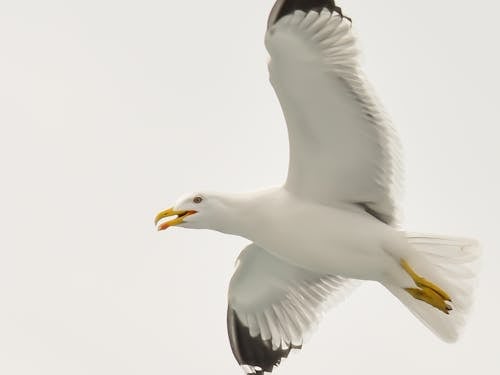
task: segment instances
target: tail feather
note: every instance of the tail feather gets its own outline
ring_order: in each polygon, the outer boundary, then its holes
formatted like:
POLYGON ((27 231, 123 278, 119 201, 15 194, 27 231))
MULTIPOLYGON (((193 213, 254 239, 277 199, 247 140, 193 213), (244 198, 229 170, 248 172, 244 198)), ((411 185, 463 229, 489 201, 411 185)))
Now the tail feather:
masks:
POLYGON ((453 310, 447 315, 426 303, 415 299, 402 288, 394 284, 384 283, 385 287, 403 303, 411 312, 439 337, 445 341, 450 342, 456 341, 464 325, 466 316, 472 305, 478 267, 478 260, 480 256, 480 248, 478 242, 470 239, 419 234, 407 234, 407 241, 415 251, 406 259, 420 275, 438 285, 451 296, 453 310))

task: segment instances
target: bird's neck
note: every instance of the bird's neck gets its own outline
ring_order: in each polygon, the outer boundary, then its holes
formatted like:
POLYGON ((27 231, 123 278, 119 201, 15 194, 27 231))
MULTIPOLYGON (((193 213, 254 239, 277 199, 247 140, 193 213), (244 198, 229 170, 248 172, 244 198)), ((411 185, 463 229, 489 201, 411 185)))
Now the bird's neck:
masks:
POLYGON ((223 203, 225 213, 221 215, 221 219, 216 228, 214 229, 224 233, 240 236, 254 241, 254 236, 256 229, 266 225, 272 203, 275 199, 277 189, 273 188, 253 192, 230 194, 224 196, 223 203))

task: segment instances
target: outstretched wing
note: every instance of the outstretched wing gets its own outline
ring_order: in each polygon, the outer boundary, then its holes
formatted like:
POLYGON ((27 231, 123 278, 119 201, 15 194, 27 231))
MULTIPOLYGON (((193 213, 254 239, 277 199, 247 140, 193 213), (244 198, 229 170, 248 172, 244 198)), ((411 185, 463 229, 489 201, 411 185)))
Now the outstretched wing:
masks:
POLYGON ((228 296, 229 302, 227 320, 229 337, 233 354, 246 373, 251 374, 261 374, 272 371, 273 367, 279 364, 282 358, 287 357, 291 350, 301 348, 304 340, 320 320, 327 307, 340 300, 358 283, 355 281, 335 276, 322 275, 294 266, 278 258, 253 243, 243 250, 238 259, 236 271, 231 279, 228 296))
POLYGON ((288 127, 290 150, 289 170, 285 188, 304 199, 327 205, 351 203, 361 206, 372 215, 389 224, 394 224, 397 220, 396 202, 401 184, 400 144, 393 127, 359 68, 358 57, 350 21, 341 15, 340 9, 330 0, 278 0, 271 13, 266 38, 266 45, 271 57, 269 65, 270 79, 279 99, 288 127))

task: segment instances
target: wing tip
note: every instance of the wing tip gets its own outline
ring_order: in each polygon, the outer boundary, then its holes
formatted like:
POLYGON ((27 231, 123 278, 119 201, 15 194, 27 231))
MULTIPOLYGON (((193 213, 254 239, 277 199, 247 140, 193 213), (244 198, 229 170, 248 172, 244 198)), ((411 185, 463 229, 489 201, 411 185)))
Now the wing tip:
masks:
POLYGON ((230 306, 228 306, 227 317, 227 325, 230 344, 233 354, 238 363, 247 374, 261 374, 273 372, 274 367, 278 366, 283 358, 287 358, 292 349, 299 349, 302 347, 291 345, 285 349, 281 348, 273 349, 271 340, 263 340, 260 335, 256 337, 252 337, 249 329, 239 319, 235 310, 230 306))
POLYGON ((277 0, 274 5, 269 15, 267 27, 269 29, 282 18, 299 10, 307 13, 313 11, 321 12, 322 10, 326 9, 331 13, 336 13, 343 19, 348 20, 352 25, 352 19, 344 14, 341 7, 336 5, 335 0, 277 0))

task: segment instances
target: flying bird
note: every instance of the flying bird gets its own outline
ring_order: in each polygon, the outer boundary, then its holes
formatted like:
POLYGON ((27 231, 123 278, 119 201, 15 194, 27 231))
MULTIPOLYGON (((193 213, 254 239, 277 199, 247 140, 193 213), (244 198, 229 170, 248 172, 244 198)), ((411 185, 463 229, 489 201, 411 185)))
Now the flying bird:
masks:
POLYGON ((407 233, 398 227, 398 202, 400 198, 402 173, 400 147, 396 132, 360 68, 351 19, 331 0, 277 0, 269 16, 264 42, 271 57, 268 66, 271 83, 279 99, 288 129, 290 149, 288 177, 283 185, 252 192, 229 194, 202 191, 184 195, 170 208, 159 213, 154 221, 160 231, 173 226, 208 229, 244 237, 252 242, 240 254, 229 286, 227 320, 229 339, 234 356, 246 374, 263 374, 271 371, 294 349, 299 349, 327 309, 343 298, 362 280, 375 280, 384 286, 441 339, 451 342, 457 339, 472 300, 476 264, 480 251, 476 240, 443 236, 407 233))

